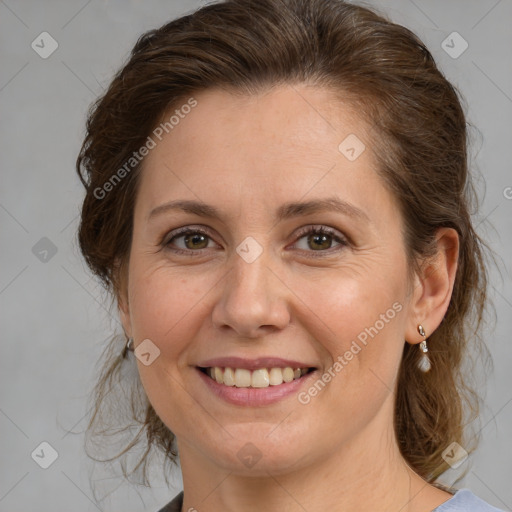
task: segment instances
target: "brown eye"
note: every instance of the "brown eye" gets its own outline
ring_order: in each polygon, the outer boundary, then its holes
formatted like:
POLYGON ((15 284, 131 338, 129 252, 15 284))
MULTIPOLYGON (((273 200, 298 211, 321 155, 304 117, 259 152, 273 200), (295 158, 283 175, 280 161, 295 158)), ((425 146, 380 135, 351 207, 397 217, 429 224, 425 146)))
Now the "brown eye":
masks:
POLYGON ((202 249, 207 249, 208 245, 211 240, 209 235, 201 229, 195 228, 186 228, 170 234, 172 235, 162 245, 178 254, 185 254, 190 255, 195 252, 198 252, 202 249), (178 240, 182 240, 178 244, 178 240))
MULTIPOLYGON (((347 241, 342 237, 337 235, 335 231, 325 227, 313 227, 315 226, 304 229, 299 235, 299 239, 305 239, 305 242, 301 247, 297 242, 296 247, 302 250, 310 252, 319 252, 324 253, 331 249, 334 241, 339 245, 333 249, 336 251, 341 247, 348 245, 347 241)), ((330 253, 334 251, 329 251, 330 253)))
MULTIPOLYGON (((193 233, 195 234, 182 235, 184 240, 184 244, 187 249, 200 249, 204 248, 208 245, 208 241, 207 236, 201 233, 193 233), (206 240, 206 245, 205 243, 206 240)), ((180 238, 182 237, 177 237, 180 238)))
POLYGON ((314 233, 309 235, 308 235, 307 239, 309 247, 313 249, 329 249, 332 244, 332 238, 330 235, 314 233))

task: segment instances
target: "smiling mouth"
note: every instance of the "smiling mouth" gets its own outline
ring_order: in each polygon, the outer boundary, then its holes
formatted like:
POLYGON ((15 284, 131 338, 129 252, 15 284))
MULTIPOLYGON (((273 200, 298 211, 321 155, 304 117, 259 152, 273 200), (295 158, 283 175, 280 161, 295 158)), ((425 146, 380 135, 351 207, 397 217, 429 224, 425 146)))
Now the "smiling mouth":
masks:
POLYGON ((197 367, 200 371, 204 373, 219 384, 230 387, 245 388, 264 388, 272 386, 277 386, 300 379, 303 376, 315 370, 313 367, 307 368, 294 368, 288 367, 282 368, 278 367, 257 369, 252 371, 247 369, 240 368, 220 367, 197 367))

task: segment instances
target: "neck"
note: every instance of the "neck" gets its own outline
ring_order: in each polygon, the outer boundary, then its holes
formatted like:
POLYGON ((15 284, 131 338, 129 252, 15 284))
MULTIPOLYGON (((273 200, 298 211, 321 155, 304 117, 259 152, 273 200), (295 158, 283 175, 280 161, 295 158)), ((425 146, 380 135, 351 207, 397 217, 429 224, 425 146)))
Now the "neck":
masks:
POLYGON ((413 512, 429 510, 421 507, 415 499, 426 487, 431 487, 408 466, 400 454, 392 428, 382 430, 382 422, 376 421, 348 442, 332 449, 329 454, 318 458, 316 462, 287 473, 280 471, 260 470, 257 476, 244 476, 216 465, 188 443, 178 442, 183 477, 184 491, 183 510, 206 510, 213 512, 243 510, 247 511, 286 512, 318 512, 327 510, 349 512, 392 510, 403 512, 413 512))

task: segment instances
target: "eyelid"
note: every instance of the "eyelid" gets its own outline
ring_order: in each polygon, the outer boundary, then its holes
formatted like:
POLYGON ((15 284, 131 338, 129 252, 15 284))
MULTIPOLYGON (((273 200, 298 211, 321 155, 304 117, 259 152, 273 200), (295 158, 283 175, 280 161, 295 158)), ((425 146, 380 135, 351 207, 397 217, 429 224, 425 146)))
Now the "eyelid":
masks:
POLYGON ((326 225, 318 224, 311 224, 298 229, 295 236, 300 238, 307 234, 318 232, 327 234, 342 241, 348 242, 348 237, 334 228, 330 227, 326 225))
POLYGON ((182 235, 188 234, 190 232, 194 233, 198 232, 208 236, 211 238, 211 231, 207 227, 199 225, 187 225, 170 231, 170 232, 166 233, 162 239, 161 244, 164 246, 168 244, 172 239, 182 235))

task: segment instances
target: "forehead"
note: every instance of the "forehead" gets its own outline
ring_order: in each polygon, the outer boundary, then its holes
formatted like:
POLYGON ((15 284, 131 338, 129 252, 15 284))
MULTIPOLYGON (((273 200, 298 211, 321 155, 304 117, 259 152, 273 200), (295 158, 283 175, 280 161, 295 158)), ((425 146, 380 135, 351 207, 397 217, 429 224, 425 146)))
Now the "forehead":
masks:
MULTIPOLYGON (((198 105, 179 120, 174 116, 179 123, 164 135, 165 141, 150 155, 149 160, 163 155, 166 144, 174 149, 178 146, 183 149, 181 156, 193 158, 197 155, 218 159, 228 156, 232 159, 242 148, 245 160, 256 159, 261 167, 271 157, 278 161, 281 157, 301 159, 307 163, 313 156, 315 161, 322 156, 329 161, 339 156, 339 143, 348 133, 359 134, 360 138, 366 138, 365 127, 354 108, 343 102, 329 89, 301 85, 284 85, 253 95, 233 94, 219 89, 207 90, 193 96, 198 105), (187 154, 191 148, 195 151, 187 154)), ((181 110, 179 104, 174 112, 181 110)), ((170 119, 168 113, 163 119, 170 119)))
POLYGON ((193 199, 221 206, 233 205, 239 212, 245 207, 253 206, 265 209, 264 204, 275 205, 292 199, 322 197, 336 195, 359 202, 363 210, 370 189, 377 204, 378 194, 386 195, 383 185, 377 175, 367 128, 355 110, 328 89, 304 86, 282 86, 257 95, 236 95, 220 90, 209 90, 194 94, 195 107, 181 110, 179 105, 162 117, 164 122, 174 114, 173 125, 161 130, 161 140, 152 135, 156 145, 145 158, 137 202, 143 204, 146 212, 163 203, 175 199, 193 199))

